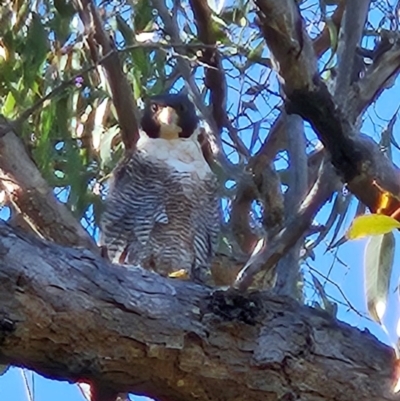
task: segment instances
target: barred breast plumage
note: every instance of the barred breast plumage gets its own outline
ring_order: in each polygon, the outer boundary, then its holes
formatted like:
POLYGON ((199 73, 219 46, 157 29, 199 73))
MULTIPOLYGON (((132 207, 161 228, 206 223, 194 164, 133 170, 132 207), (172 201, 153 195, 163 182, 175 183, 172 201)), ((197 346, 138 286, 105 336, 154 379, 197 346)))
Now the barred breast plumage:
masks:
POLYGON ((192 280, 205 283, 210 283, 210 265, 218 240, 220 220, 220 205, 217 193, 217 180, 203 156, 196 131, 188 138, 165 139, 161 138, 151 138, 142 132, 135 152, 126 156, 113 172, 101 225, 101 245, 106 246, 109 258, 114 262, 138 265, 155 271, 162 275, 166 276, 179 270, 185 271, 192 280))

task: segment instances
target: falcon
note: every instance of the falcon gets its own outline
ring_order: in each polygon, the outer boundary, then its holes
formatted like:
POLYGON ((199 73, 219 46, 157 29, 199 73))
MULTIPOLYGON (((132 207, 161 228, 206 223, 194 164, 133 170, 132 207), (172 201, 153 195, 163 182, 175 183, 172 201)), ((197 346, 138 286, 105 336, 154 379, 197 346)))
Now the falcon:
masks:
POLYGON ((100 244, 112 263, 136 265, 156 272, 164 276, 187 278, 193 281, 207 284, 211 283, 210 265, 217 246, 220 226, 220 202, 217 193, 218 186, 216 177, 205 159, 199 139, 200 132, 199 121, 193 104, 185 94, 167 94, 152 97, 146 104, 141 121, 140 137, 135 150, 125 156, 112 173, 105 208, 100 225, 100 244))

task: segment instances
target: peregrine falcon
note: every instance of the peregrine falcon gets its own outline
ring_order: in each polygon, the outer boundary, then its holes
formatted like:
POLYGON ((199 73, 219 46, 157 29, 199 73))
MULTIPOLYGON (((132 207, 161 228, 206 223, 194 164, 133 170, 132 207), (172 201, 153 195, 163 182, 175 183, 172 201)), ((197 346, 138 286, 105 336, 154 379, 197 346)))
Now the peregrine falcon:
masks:
POLYGON ((140 136, 135 150, 126 155, 113 171, 106 203, 100 226, 101 230, 100 245, 105 249, 110 260, 114 263, 138 265, 146 269, 152 270, 164 276, 185 277, 197 282, 210 284, 210 266, 218 241, 220 222, 220 203, 217 193, 217 180, 204 157, 199 140, 199 122, 194 106, 185 94, 168 94, 151 97, 145 107, 142 119, 140 136))

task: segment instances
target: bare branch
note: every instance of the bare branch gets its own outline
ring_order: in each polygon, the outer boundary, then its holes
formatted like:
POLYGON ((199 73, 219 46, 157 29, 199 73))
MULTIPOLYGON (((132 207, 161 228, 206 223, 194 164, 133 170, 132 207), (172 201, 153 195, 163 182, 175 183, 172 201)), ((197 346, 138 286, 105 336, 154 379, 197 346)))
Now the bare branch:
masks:
MULTIPOLYGON (((203 49, 201 60, 206 64, 214 68, 207 68, 205 72, 205 84, 210 91, 210 102, 212 106, 212 113, 219 133, 225 125, 228 118, 226 112, 226 77, 221 62, 221 56, 217 50, 203 49)), ((211 10, 206 0, 190 0, 196 22, 199 40, 208 45, 216 45, 215 35, 213 33, 211 24, 212 20, 211 10)))
MULTIPOLYGON (((177 64, 182 76, 185 81, 192 96, 194 103, 201 113, 203 117, 207 122, 211 128, 213 132, 217 132, 215 121, 213 121, 209 108, 205 104, 202 98, 202 96, 197 86, 188 60, 181 58, 177 58, 177 64)), ((157 11, 164 24, 164 30, 171 38, 174 43, 182 43, 178 27, 170 14, 170 12, 163 0, 152 0, 152 4, 157 11)))
POLYGON ((395 356, 393 351, 369 334, 337 321, 327 314, 302 306, 283 298, 269 296, 264 292, 244 295, 234 291, 215 291, 189 282, 175 281, 138 268, 112 265, 86 251, 67 249, 44 242, 0 224, 0 324, 1 346, 0 361, 26 367, 51 378, 73 381, 82 380, 92 383, 100 383, 107 393, 125 391, 161 400, 190 401, 220 401, 239 397, 251 401, 267 401, 279 399, 297 399, 317 401, 352 401, 359 399, 370 401, 392 401, 400 399, 391 393, 395 356))
POLYGON ((103 64, 111 91, 113 101, 118 117, 119 124, 121 128, 122 139, 126 150, 133 149, 139 137, 138 126, 138 120, 139 114, 134 99, 133 93, 124 73, 117 52, 114 52, 115 46, 111 38, 105 32, 99 15, 96 7, 91 0, 73 0, 74 6, 78 12, 85 28, 86 38, 92 58, 96 64, 99 59, 109 54, 111 56, 104 59, 103 64))
MULTIPOLYGON (((286 140, 286 122, 287 116, 284 110, 282 112, 271 127, 269 134, 258 152, 250 159, 249 164, 254 175, 253 180, 259 182, 263 180, 263 175, 266 169, 270 171, 269 163, 272 163, 277 153, 285 146, 286 140)), ((238 237, 242 239, 242 249, 249 253, 257 240, 257 236, 254 234, 249 225, 249 218, 248 214, 251 208, 252 201, 256 199, 255 193, 251 187, 247 176, 243 176, 242 180, 238 185, 239 189, 236 197, 232 205, 232 215, 235 218, 234 225, 238 237)), ((321 55, 329 48, 331 39, 327 23, 320 35, 314 40, 313 45, 317 56, 321 55)), ((341 1, 331 18, 334 25, 339 30, 344 10, 345 1, 341 1)), ((260 186, 270 188, 272 197, 277 199, 277 196, 272 195, 277 192, 267 183, 260 186)), ((278 212, 279 208, 274 207, 273 210, 278 212)), ((270 216, 270 210, 268 209, 267 215, 270 216)))
POLYGON ((338 73, 336 82, 335 95, 337 102, 342 105, 344 111, 347 103, 349 89, 352 82, 358 79, 359 72, 356 63, 357 54, 356 49, 360 44, 363 34, 365 23, 367 18, 371 0, 356 0, 352 1, 347 1, 344 16, 344 20, 339 34, 338 57, 338 73))
POLYGON ((22 142, 14 132, 10 129, 10 125, 3 119, 0 123, 0 132, 4 132, 0 139, 0 179, 1 187, 4 188, 13 207, 23 218, 30 228, 42 237, 64 245, 86 247, 97 252, 97 248, 93 240, 64 204, 59 202, 28 154, 22 142))
MULTIPOLYGON (((177 60, 177 64, 182 76, 186 82, 189 90, 193 98, 194 103, 199 110, 210 127, 212 136, 219 149, 222 149, 222 145, 219 133, 220 129, 209 108, 204 102, 201 94, 196 84, 190 65, 188 61, 180 57, 177 60)), ((181 39, 179 33, 179 29, 176 22, 171 16, 169 11, 164 1, 162 0, 152 0, 153 5, 157 10, 164 24, 165 32, 171 37, 173 42, 177 43, 181 43, 181 39)), ((228 130, 229 135, 237 147, 239 153, 246 155, 249 152, 239 136, 235 135, 235 130, 228 130)), ((222 153, 220 152, 219 158, 222 165, 227 167, 229 163, 226 159, 221 157, 222 153)), ((212 66, 210 66, 209 70, 218 71, 212 66)), ((212 72, 207 73, 212 75, 212 72)))
POLYGON ((354 113, 358 115, 364 112, 367 107, 375 100, 379 97, 382 92, 386 89, 386 85, 388 81, 396 78, 400 70, 400 36, 399 32, 391 32, 391 38, 389 39, 392 43, 392 47, 373 62, 371 66, 367 70, 365 76, 353 85, 353 89, 349 94, 350 101, 349 102, 349 106, 350 110, 354 110, 354 113))
POLYGON ((285 228, 269 241, 263 252, 259 253, 256 258, 243 267, 236 280, 235 287, 244 290, 250 286, 256 274, 263 270, 270 271, 276 264, 299 239, 304 234, 311 224, 312 220, 321 207, 330 197, 333 189, 332 186, 335 181, 335 174, 331 165, 326 163, 317 181, 300 207, 297 213, 291 217, 290 221, 286 224, 285 228))
MULTIPOLYGON (((306 141, 304 129, 304 123, 301 117, 295 115, 288 116, 286 121, 289 162, 289 187, 285 195, 285 219, 288 223, 300 204, 307 194, 308 186, 308 167, 306 151, 306 141)), ((277 294, 289 296, 299 299, 299 288, 297 284, 299 280, 299 274, 300 252, 303 246, 304 235, 301 235, 298 240, 277 264, 277 280, 275 290, 277 294)))
POLYGON ((321 81, 315 68, 315 60, 308 35, 296 27, 302 24, 295 4, 289 1, 279 2, 275 0, 265 0, 256 2, 263 13, 261 17, 265 38, 279 65, 279 72, 284 82, 284 90, 289 100, 288 107, 289 111, 300 115, 310 123, 324 145, 330 153, 332 162, 348 185, 350 190, 365 204, 373 211, 380 210, 381 213, 390 214, 400 209, 400 176, 398 171, 379 150, 378 146, 371 140, 355 137, 355 129, 350 120, 345 117, 339 106, 335 103, 326 87, 321 81), (381 210, 381 198, 387 191, 390 197, 385 210, 381 210), (303 43, 300 55, 296 55, 292 50, 297 48, 299 43, 303 43), (270 13, 266 19, 265 12, 270 13))

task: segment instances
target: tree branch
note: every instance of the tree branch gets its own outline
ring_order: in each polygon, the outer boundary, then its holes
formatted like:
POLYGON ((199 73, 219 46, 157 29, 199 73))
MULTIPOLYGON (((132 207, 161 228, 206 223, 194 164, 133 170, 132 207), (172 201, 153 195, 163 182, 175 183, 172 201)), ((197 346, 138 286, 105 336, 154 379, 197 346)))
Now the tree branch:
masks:
POLYGON ((75 8, 78 12, 85 28, 86 37, 87 41, 93 61, 97 64, 98 60, 108 54, 111 56, 104 59, 102 64, 105 69, 111 91, 113 101, 117 114, 119 124, 121 128, 121 136, 126 150, 134 148, 139 137, 138 122, 139 114, 134 99, 133 93, 124 73, 117 52, 113 52, 115 46, 111 38, 105 32, 96 7, 91 0, 74 0, 73 3, 75 8))
POLYGON ((234 292, 213 291, 189 282, 174 281, 137 268, 112 265, 86 251, 67 249, 40 240, 0 223, 0 361, 29 368, 51 378, 74 381, 83 379, 89 382, 99 382, 110 394, 114 390, 146 395, 159 400, 192 401, 214 401, 240 398, 250 401, 270 401, 278 399, 302 399, 312 401, 352 401, 356 399, 386 401, 400 399, 390 393, 395 356, 394 352, 367 333, 338 322, 326 314, 277 297, 268 297, 265 293, 241 294, 234 292))
MULTIPOLYGON (((219 133, 217 125, 209 108, 205 104, 199 89, 196 84, 189 61, 181 57, 179 57, 176 62, 180 73, 185 81, 193 99, 194 103, 211 129, 209 135, 216 146, 210 146, 210 144, 205 144, 205 151, 216 158, 220 164, 226 176, 231 178, 235 178, 234 167, 222 151, 222 144, 220 136, 215 133, 219 133)), ((164 1, 162 0, 152 0, 153 7, 157 10, 160 17, 164 24, 164 30, 171 38, 174 43, 182 43, 180 36, 178 25, 171 16, 169 11, 164 1)), ((244 151, 247 149, 241 141, 237 146, 244 151)))
POLYGON ((303 25, 295 3, 289 1, 259 0, 260 17, 265 38, 279 65, 279 73, 284 83, 283 87, 289 101, 288 106, 289 111, 300 115, 309 122, 330 154, 332 163, 339 172, 351 191, 366 205, 373 211, 378 211, 387 214, 391 214, 400 208, 400 176, 398 171, 379 150, 374 142, 363 137, 359 138, 355 137, 355 130, 352 124, 332 98, 329 92, 318 76, 315 58, 310 39, 303 29, 297 28, 303 25), (386 209, 381 211, 381 200, 384 195, 390 195, 386 209), (300 53, 294 51, 300 47, 300 53))
MULTIPOLYGON (((309 187, 308 182, 308 168, 306 148, 306 139, 304 129, 304 123, 302 118, 296 115, 287 116, 287 139, 288 145, 287 149, 289 158, 289 187, 285 195, 285 219, 288 223, 293 216, 306 195, 309 187)), ((298 284, 300 276, 299 275, 300 254, 304 241, 304 235, 301 235, 295 244, 286 253, 277 265, 277 280, 275 290, 277 294, 282 295, 290 296, 296 299, 300 299, 299 288, 298 284)))
POLYGON ((393 79, 399 74, 400 68, 400 32, 390 32, 391 36, 388 40, 392 42, 392 47, 373 62, 371 66, 367 70, 365 76, 352 86, 352 90, 349 94, 349 109, 354 111, 354 113, 358 115, 364 112, 367 107, 375 100, 379 97, 382 92, 386 89, 386 85, 389 80, 393 79))
POLYGON ((3 119, 0 122, 0 130, 3 134, 0 138, 0 180, 1 186, 6 192, 9 200, 16 211, 20 214, 32 230, 44 238, 51 240, 63 245, 86 247, 97 253, 97 247, 93 240, 64 204, 60 203, 56 198, 51 187, 46 182, 26 150, 23 143, 11 129, 7 121, 3 119))
POLYGON ((336 180, 335 172, 330 164, 325 164, 316 183, 311 189, 308 195, 299 208, 296 214, 294 214, 284 228, 274 237, 269 241, 261 252, 256 257, 252 258, 248 262, 239 273, 235 283, 235 287, 245 291, 252 283, 255 276, 262 271, 270 271, 287 253, 296 243, 310 226, 312 220, 321 207, 331 196, 336 180))
MULTIPOLYGON (((205 85, 210 91, 210 103, 212 106, 212 113, 219 132, 220 132, 227 122, 226 105, 226 78, 221 61, 221 57, 217 49, 206 48, 202 52, 201 61, 212 67, 205 70, 205 85)), ((215 36, 211 28, 212 12, 206 0, 190 0, 190 4, 192 8, 196 22, 199 39, 205 44, 210 45, 216 45, 215 36)))
POLYGON ((358 55, 356 51, 362 39, 365 23, 367 18, 371 0, 358 0, 354 1, 346 2, 346 6, 344 16, 344 20, 339 34, 338 55, 338 67, 335 91, 335 96, 338 103, 342 105, 344 111, 348 100, 348 94, 350 86, 353 81, 357 81, 360 73, 357 63, 357 59, 358 55))

